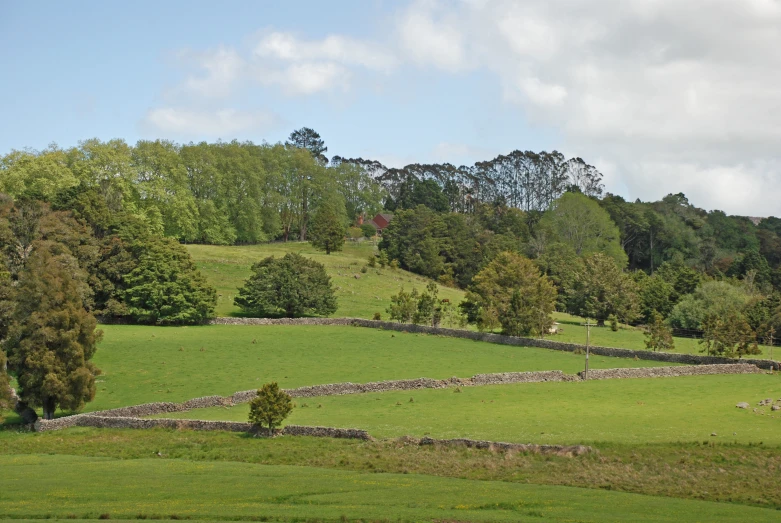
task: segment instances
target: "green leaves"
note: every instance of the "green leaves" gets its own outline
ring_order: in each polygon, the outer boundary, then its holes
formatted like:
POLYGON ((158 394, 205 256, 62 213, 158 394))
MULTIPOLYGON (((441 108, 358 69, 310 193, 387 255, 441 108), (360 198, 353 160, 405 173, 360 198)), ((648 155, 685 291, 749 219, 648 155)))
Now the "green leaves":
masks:
POLYGON ((268 435, 273 436, 274 428, 280 425, 283 420, 289 415, 293 407, 291 397, 278 387, 277 382, 270 382, 263 385, 257 392, 257 396, 250 401, 250 405, 249 422, 260 428, 265 426, 268 430, 268 435))
POLYGON ((298 317, 306 315, 331 315, 337 310, 337 303, 331 281, 322 264, 294 253, 289 253, 279 260, 273 256, 267 257, 252 266, 252 275, 239 290, 234 303, 248 313, 259 317, 298 317))
POLYGON ((467 305, 461 308, 471 310, 474 320, 480 329, 491 329, 500 323, 505 334, 516 336, 535 335, 545 335, 554 322, 550 316, 554 309, 557 293, 553 284, 547 276, 541 275, 539 270, 530 259, 514 253, 504 251, 475 276, 467 296, 467 305))
POLYGON ((199 323, 212 315, 216 304, 216 292, 205 280, 195 266, 186 250, 173 239, 152 236, 138 239, 130 245, 130 249, 137 261, 136 267, 122 277, 125 288, 122 297, 129 315, 137 322, 163 325, 199 323))

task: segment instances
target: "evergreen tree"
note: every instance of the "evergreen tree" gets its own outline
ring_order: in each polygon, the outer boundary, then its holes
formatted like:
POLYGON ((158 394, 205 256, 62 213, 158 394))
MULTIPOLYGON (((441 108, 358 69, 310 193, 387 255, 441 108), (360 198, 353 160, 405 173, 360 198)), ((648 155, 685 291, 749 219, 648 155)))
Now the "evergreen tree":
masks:
POLYGON ((553 322, 550 316, 556 303, 556 289, 548 277, 540 274, 539 270, 531 260, 515 253, 505 252, 499 255, 474 277, 473 284, 466 296, 466 304, 461 308, 466 311, 473 310, 472 315, 479 328, 490 329, 500 323, 505 334, 517 336, 530 335, 545 335, 553 322))
POLYGON ((265 317, 274 316, 299 317, 305 315, 321 315, 326 316, 334 313, 338 307, 331 281, 322 264, 295 253, 288 253, 283 258, 268 257, 253 265, 251 269, 253 274, 246 280, 244 286, 239 291, 234 303, 248 313, 256 316, 265 317))
POLYGON ((149 236, 133 242, 129 247, 138 263, 129 273, 122 276, 124 287, 122 299, 127 308, 127 312, 136 322, 163 325, 190 324, 198 323, 213 315, 216 299, 216 291, 207 282, 197 269, 186 250, 173 239, 156 236, 149 236))
POLYGON ((254 424, 258 428, 266 427, 268 431, 268 436, 273 436, 274 428, 280 425, 283 420, 289 415, 293 408, 291 396, 279 388, 277 382, 271 382, 263 385, 257 392, 256 397, 251 400, 250 407, 249 422, 254 424))
POLYGON ((96 319, 83 308, 84 296, 88 291, 83 275, 72 256, 52 254, 45 246, 34 250, 20 276, 15 295, 16 305, 5 346, 9 359, 9 367, 17 377, 20 400, 29 405, 43 407, 43 418, 52 419, 56 408, 76 410, 95 397, 95 377, 100 371, 90 362, 102 333, 96 329, 96 319))
POLYGON ((637 317, 640 303, 637 291, 637 286, 633 279, 619 268, 613 259, 602 253, 597 253, 586 258, 577 282, 571 294, 569 307, 574 314, 584 317, 596 319, 599 326, 604 326, 606 320, 614 315, 619 322, 628 323, 637 317))
POLYGON ((309 241, 315 248, 325 251, 328 255, 333 251, 341 251, 345 242, 345 218, 343 201, 339 201, 341 198, 331 198, 321 203, 314 215, 310 224, 309 231, 309 241))

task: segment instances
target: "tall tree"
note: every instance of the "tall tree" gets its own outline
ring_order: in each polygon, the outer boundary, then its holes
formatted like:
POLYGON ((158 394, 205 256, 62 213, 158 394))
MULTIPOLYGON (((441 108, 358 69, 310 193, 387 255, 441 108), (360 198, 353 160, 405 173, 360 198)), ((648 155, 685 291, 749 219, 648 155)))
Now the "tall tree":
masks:
POLYGON ((579 257, 599 252, 603 253, 611 257, 621 267, 625 267, 627 258, 620 244, 620 233, 607 212, 595 201, 581 194, 573 193, 567 193, 557 200, 545 214, 538 225, 539 230, 549 230, 555 240, 570 246, 579 257))
POLYGON ((578 278, 570 299, 570 308, 573 313, 583 317, 596 319, 599 326, 603 326, 612 315, 622 322, 630 322, 638 316, 639 301, 636 284, 632 278, 618 267, 613 259, 602 253, 596 253, 584 259, 583 269, 578 278))
POLYGON ((284 419, 289 415, 293 408, 292 400, 291 396, 284 391, 280 389, 276 382, 271 382, 263 385, 257 392, 256 397, 250 401, 250 408, 249 421, 259 428, 266 427, 269 436, 273 436, 275 427, 279 426, 284 419))
POLYGON ((327 255, 334 251, 341 251, 345 241, 345 217, 344 204, 341 195, 335 194, 327 198, 319 204, 317 211, 314 213, 309 232, 309 239, 311 244, 316 248, 325 251, 327 255))
POLYGON ((83 306, 83 297, 88 291, 83 274, 71 256, 53 254, 47 245, 41 245, 33 252, 21 274, 16 292, 16 306, 5 346, 9 359, 9 365, 18 379, 20 400, 29 405, 42 407, 44 419, 52 419, 56 408, 78 410, 95 396, 95 377, 100 371, 90 362, 102 333, 96 329, 96 320, 83 306))
POLYGON ((310 128, 304 127, 300 129, 293 131, 289 137, 286 145, 292 146, 308 150, 312 155, 312 157, 324 164, 329 161, 323 154, 329 149, 325 146, 324 141, 317 132, 310 128))

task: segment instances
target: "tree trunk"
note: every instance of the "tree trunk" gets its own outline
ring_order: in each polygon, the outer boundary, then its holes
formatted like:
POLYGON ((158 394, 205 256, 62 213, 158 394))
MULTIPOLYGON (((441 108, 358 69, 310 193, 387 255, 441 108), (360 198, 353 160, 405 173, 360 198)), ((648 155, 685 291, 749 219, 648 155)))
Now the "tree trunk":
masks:
POLYGON ((597 326, 600 327, 604 327, 605 325, 605 319, 597 319, 597 326))
POLYGON ((56 406, 54 397, 46 397, 42 403, 43 411, 43 419, 50 420, 54 418, 54 414, 56 406))

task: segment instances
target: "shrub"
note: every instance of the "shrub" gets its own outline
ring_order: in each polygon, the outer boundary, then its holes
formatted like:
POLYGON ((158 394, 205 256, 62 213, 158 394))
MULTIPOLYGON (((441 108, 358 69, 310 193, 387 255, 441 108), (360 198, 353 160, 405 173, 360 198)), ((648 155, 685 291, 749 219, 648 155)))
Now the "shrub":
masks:
POLYGON ((365 223, 360 226, 360 228, 363 234, 366 238, 371 238, 375 236, 376 235, 376 231, 375 227, 368 223, 365 223))
POLYGON ((364 274, 368 272, 368 268, 367 266, 363 266, 361 269, 361 273, 365 273, 364 274))
POLYGON ((370 255, 368 258, 368 266, 372 268, 375 268, 377 265, 377 257, 374 255, 370 255))
POLYGON ((399 268, 399 264, 398 260, 394 259, 390 261, 389 266, 391 269, 395 269, 394 270, 399 268))
POLYGON ((337 303, 331 281, 322 264, 295 253, 288 253, 282 258, 268 257, 253 265, 252 274, 239 291, 234 303, 245 311, 261 317, 275 316, 298 317, 309 314, 328 315, 336 311, 337 303))
POLYGON ((279 388, 277 382, 271 382, 263 385, 257 392, 256 397, 251 400, 250 407, 249 422, 254 424, 258 429, 266 427, 269 436, 273 436, 274 428, 280 425, 283 420, 289 415, 293 408, 291 396, 279 388))
POLYGON ((381 313, 379 312, 375 312, 373 315, 373 320, 377 321, 381 321, 381 313))

